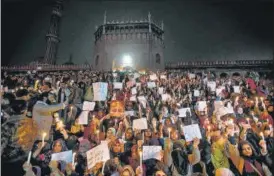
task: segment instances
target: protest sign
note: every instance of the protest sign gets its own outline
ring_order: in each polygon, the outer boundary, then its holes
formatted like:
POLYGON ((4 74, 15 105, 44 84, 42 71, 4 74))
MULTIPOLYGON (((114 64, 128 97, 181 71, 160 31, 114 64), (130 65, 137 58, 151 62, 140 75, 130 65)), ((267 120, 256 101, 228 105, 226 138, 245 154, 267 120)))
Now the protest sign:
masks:
POLYGON ((131 90, 131 94, 134 95, 138 94, 137 93, 137 91, 136 87, 133 87, 131 90))
POLYGON ((234 92, 236 93, 240 93, 240 86, 233 86, 234 92))
MULTIPOLYGON (((36 115, 32 117, 33 121, 37 124, 37 130, 38 128, 37 135, 37 140, 42 140, 42 134, 45 133, 47 134, 44 139, 47 140, 49 139, 49 136, 52 124, 53 118, 45 116, 36 115)), ((34 109, 39 108, 38 106, 37 108, 35 104, 34 109)), ((36 111, 38 110, 34 110, 32 111, 36 111)))
POLYGON ((88 169, 91 169, 94 165, 95 167, 96 163, 109 160, 110 159, 110 155, 108 147, 106 143, 101 143, 101 144, 97 146, 86 152, 87 158, 87 163, 88 169))
POLYGON ((79 137, 78 141, 80 142, 79 146, 79 150, 78 151, 82 153, 84 153, 91 149, 91 145, 88 139, 83 139, 85 138, 80 139, 79 137))
POLYGON ((93 89, 94 97, 94 101, 105 101, 107 97, 108 87, 108 83, 98 82, 97 83, 93 83, 93 89))
POLYGON ((162 147, 160 146, 143 146, 143 160, 152 159, 154 159, 152 158, 159 160, 160 162, 162 157, 161 155, 162 147))
POLYGON ((220 108, 224 107, 224 105, 222 101, 214 101, 214 108, 215 110, 220 108))
POLYGON ((147 123, 147 119, 145 118, 139 118, 141 119, 137 119, 133 120, 133 129, 139 129, 137 130, 147 129, 148 127, 147 123))
POLYGON ((156 86, 155 82, 147 82, 147 86, 148 88, 152 88, 156 87, 156 86))
POLYGON ((162 95, 164 91, 164 88, 163 87, 159 87, 158 92, 161 96, 162 95))
POLYGON ((183 126, 183 130, 185 138, 187 142, 191 141, 195 138, 199 138, 200 139, 202 138, 199 126, 197 125, 199 124, 191 124, 193 125, 183 126))
POLYGON ((150 80, 155 81, 153 80, 157 80, 157 78, 156 74, 152 74, 154 75, 150 75, 150 80))
POLYGON ((82 124, 87 125, 88 123, 88 119, 89 111, 82 111, 78 118, 79 119, 78 124, 82 124))
POLYGON ((123 83, 119 82, 115 82, 113 83, 114 85, 114 89, 123 89, 123 83))
POLYGON ((85 101, 84 100, 82 110, 85 111, 93 111, 95 106, 95 102, 91 102, 85 101))
POLYGON ((178 110, 179 114, 179 117, 186 117, 187 114, 185 113, 189 112, 190 117, 191 116, 191 112, 190 108, 183 108, 178 110))
POLYGON ((67 163, 72 163, 72 150, 67 151, 58 153, 53 153, 51 157, 51 161, 65 161, 67 163))
POLYGON ((114 100, 112 102, 111 100, 110 107, 110 114, 111 116, 120 117, 124 114, 125 106, 124 108, 124 103, 120 101, 114 100))
POLYGON ((205 101, 200 101, 196 102, 198 103, 198 111, 205 111, 205 110, 207 106, 207 102, 205 101))
POLYGON ((200 95, 200 91, 198 90, 194 90, 194 95, 195 97, 199 97, 200 95))
POLYGON ((216 82, 214 81, 209 81, 207 84, 207 86, 211 89, 209 90, 213 92, 216 91, 216 82))

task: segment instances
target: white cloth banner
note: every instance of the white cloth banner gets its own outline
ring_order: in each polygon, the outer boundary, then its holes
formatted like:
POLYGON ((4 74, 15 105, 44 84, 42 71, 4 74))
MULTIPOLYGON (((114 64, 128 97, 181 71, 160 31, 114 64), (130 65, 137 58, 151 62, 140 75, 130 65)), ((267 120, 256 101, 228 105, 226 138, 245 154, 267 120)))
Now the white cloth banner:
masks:
POLYGON ((205 109, 207 106, 207 102, 205 101, 198 101, 198 111, 205 111, 205 109))
POLYGON ((94 97, 94 101, 105 101, 107 97, 108 89, 108 83, 98 82, 97 83, 93 83, 93 89, 94 97))
POLYGON ((147 86, 148 88, 152 88, 156 87, 156 86, 155 82, 147 82, 147 86))
POLYGON ((190 108, 183 108, 178 110, 179 114, 179 117, 186 117, 187 114, 185 113, 189 112, 191 117, 191 112, 190 108))
POLYGON ((78 118, 79 118, 78 124, 82 124, 87 125, 88 123, 88 117, 89 111, 82 111, 78 118))
POLYGON ((200 91, 198 90, 194 90, 194 95, 195 97, 199 97, 200 95, 200 91))
POLYGON ((167 79, 167 76, 165 75, 161 75, 160 78, 163 79, 167 79))
POLYGON ((211 81, 207 83, 207 85, 210 89, 210 90, 214 92, 215 90, 216 92, 216 82, 215 81, 211 81))
POLYGON ((90 169, 94 166, 95 166, 96 163, 104 161, 102 162, 104 162, 110 159, 110 155, 109 150, 107 143, 101 143, 101 144, 97 146, 86 152, 87 158, 87 163, 88 169, 90 169))
POLYGON ((113 83, 114 85, 114 89, 123 89, 123 83, 119 82, 115 82, 113 83))
POLYGON ((67 151, 58 153, 53 153, 51 157, 51 161, 61 161, 61 160, 66 162, 67 163, 72 163, 72 156, 73 158, 72 150, 67 151))
POLYGON ((158 92, 161 96, 163 94, 164 90, 164 88, 163 87, 159 87, 158 90, 158 92))
POLYGON ((199 124, 191 124, 193 125, 183 126, 183 130, 185 138, 187 142, 191 141, 195 138, 199 138, 200 139, 202 138, 199 126, 197 125, 199 124))
POLYGON ((139 118, 141 119, 137 119, 133 120, 133 127, 131 128, 139 130, 147 129, 148 127, 147 123, 147 119, 145 118, 139 118))
POLYGON ((95 102, 91 102, 85 101, 84 100, 82 110, 85 111, 93 111, 95 106, 95 102))
POLYGON ((161 161, 161 155, 162 147, 160 146, 143 146, 143 160, 152 159, 153 159, 153 158, 158 160, 161 161))

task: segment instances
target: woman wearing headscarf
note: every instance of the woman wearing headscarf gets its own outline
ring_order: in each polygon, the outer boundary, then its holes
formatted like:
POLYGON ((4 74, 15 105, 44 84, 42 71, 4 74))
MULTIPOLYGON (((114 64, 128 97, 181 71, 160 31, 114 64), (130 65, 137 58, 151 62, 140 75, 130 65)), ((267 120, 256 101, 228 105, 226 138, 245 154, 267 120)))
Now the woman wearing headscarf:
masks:
POLYGON ((37 143, 39 144, 35 146, 34 152, 32 156, 34 159, 35 157, 35 163, 36 163, 41 167, 42 173, 47 174, 51 173, 50 172, 49 164, 51 160, 51 155, 54 153, 58 153, 63 152, 68 150, 64 141, 65 140, 59 139, 55 141, 54 141, 50 147, 50 149, 46 150, 48 149, 46 148, 50 146, 45 146, 47 144, 45 143, 43 147, 42 144, 43 143, 37 143))
POLYGON ((127 166, 124 166, 122 171, 120 175, 121 176, 135 176, 135 173, 133 169, 130 165, 125 165, 127 166))
POLYGON ((260 155, 256 155, 253 147, 249 142, 245 141, 241 141, 238 146, 237 150, 236 146, 232 145, 229 143, 226 144, 227 149, 227 153, 229 157, 232 161, 234 165, 240 173, 242 175, 249 176, 253 175, 260 176, 270 176, 272 175, 269 169, 265 163, 270 160, 266 147, 265 141, 261 140, 259 144, 261 147, 261 153, 260 155))

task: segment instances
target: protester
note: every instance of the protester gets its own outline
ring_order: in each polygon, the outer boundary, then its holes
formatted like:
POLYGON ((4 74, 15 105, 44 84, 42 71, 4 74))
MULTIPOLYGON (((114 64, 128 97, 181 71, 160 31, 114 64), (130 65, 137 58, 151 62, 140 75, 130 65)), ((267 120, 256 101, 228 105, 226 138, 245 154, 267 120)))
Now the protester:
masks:
POLYGON ((108 176, 189 176, 193 175, 214 176, 239 176, 244 175, 269 176, 274 174, 273 166, 274 152, 273 121, 274 90, 273 81, 252 73, 241 76, 216 77, 214 73, 198 73, 167 71, 161 72, 115 71, 111 72, 81 71, 67 71, 63 72, 28 72, 28 74, 3 74, 1 94, 1 120, 2 124, 1 153, 4 172, 10 175, 69 175, 78 176, 87 175, 97 176, 101 175, 108 176), (8 170, 12 165, 20 168, 16 171, 8 170))

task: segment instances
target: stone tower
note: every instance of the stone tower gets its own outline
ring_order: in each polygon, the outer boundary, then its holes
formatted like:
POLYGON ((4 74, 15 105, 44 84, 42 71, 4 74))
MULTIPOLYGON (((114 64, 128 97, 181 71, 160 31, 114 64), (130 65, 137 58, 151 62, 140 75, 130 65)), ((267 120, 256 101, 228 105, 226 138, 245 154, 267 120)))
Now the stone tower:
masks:
POLYGON ((131 67, 138 70, 143 69, 156 70, 160 70, 164 69, 164 59, 163 55, 164 43, 164 36, 163 21, 161 25, 158 25, 152 21, 151 15, 149 12, 147 18, 148 19, 136 21, 131 20, 125 21, 107 21, 107 15, 105 12, 104 16, 104 20, 102 26, 96 27, 95 38, 94 61, 93 65, 95 69, 99 70, 108 71, 114 68, 131 67))
POLYGON ((59 41, 60 43, 59 32, 59 27, 63 9, 63 0, 56 0, 55 2, 52 10, 50 22, 50 26, 48 32, 46 36, 46 49, 44 57, 44 63, 51 64, 55 64, 56 62, 56 58, 58 47, 59 41))

